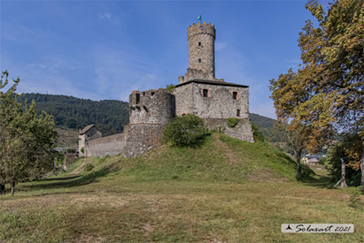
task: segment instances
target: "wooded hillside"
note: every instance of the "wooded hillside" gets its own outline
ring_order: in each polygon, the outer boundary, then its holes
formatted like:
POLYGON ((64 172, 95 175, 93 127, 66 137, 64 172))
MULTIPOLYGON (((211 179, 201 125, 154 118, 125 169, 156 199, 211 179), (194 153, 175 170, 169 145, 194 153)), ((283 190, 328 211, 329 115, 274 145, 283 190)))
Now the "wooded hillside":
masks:
MULTIPOLYGON (((95 124, 99 130, 100 129, 104 136, 122 132, 124 125, 128 124, 129 120, 129 112, 128 103, 126 102, 115 100, 107 100, 95 101, 87 99, 82 99, 70 96, 60 95, 50 95, 34 93, 27 93, 18 98, 23 104, 26 98, 30 102, 34 99, 36 103, 36 109, 39 115, 43 110, 54 117, 57 126, 60 127, 74 129, 81 129, 90 124, 95 124)), ((250 113, 251 122, 260 128, 264 135, 269 136, 276 120, 256 114, 250 113)))
POLYGON ((52 95, 27 93, 19 97, 19 101, 23 103, 27 99, 28 101, 35 100, 37 113, 40 114, 43 110, 54 117, 57 127, 65 127, 73 129, 81 129, 90 124, 95 124, 102 132, 104 136, 122 132, 124 125, 128 124, 129 120, 129 112, 128 103, 116 100, 108 100, 94 101, 87 99, 83 99, 62 95, 52 95))

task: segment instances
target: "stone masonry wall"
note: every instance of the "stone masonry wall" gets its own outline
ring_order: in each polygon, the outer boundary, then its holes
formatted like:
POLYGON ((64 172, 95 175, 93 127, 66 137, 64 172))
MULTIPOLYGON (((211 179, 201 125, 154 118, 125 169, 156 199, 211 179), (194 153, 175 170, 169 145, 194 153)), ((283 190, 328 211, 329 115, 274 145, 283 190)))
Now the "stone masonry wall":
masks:
POLYGON ((241 119, 249 117, 249 101, 248 97, 250 89, 242 87, 227 86, 210 84, 196 83, 193 82, 188 84, 177 87, 174 92, 176 99, 176 115, 189 114, 187 113, 194 114, 202 118, 241 118, 241 119), (208 97, 203 97, 203 90, 208 89, 208 97), (233 92, 237 92, 237 99, 233 99, 233 92), (237 117, 237 110, 240 110, 240 114, 237 117))
POLYGON ((124 133, 118 133, 120 134, 115 134, 110 136, 99 138, 88 141, 88 145, 85 146, 84 151, 85 156, 101 157, 105 157, 106 155, 113 156, 119 154, 121 154, 124 150, 125 144, 124 133))
POLYGON ((184 114, 194 114, 202 118, 210 131, 221 127, 226 135, 246 141, 250 142, 254 142, 253 135, 249 118, 249 97, 248 99, 249 91, 248 87, 241 87, 191 82, 191 83, 179 86, 174 91, 176 98, 176 115, 180 116, 184 114), (239 118, 240 120, 235 128, 228 127, 226 122, 227 118, 239 118), (207 97, 203 97, 203 90, 208 89, 207 97), (237 97, 233 100, 233 92, 237 92, 237 97), (237 116, 237 110, 241 110, 239 116, 237 116))
POLYGON ((194 101, 193 103, 194 107, 194 114, 202 118, 249 118, 249 112, 248 95, 249 93, 248 88, 227 86, 216 85, 197 83, 198 84, 193 83, 192 87, 193 91, 194 101), (203 97, 203 89, 208 89, 208 97, 203 97), (233 92, 237 92, 237 99, 233 99, 233 92), (239 116, 237 116, 237 111, 240 110, 239 116))
POLYGON ((228 127, 227 123, 227 119, 207 118, 204 119, 204 121, 209 130, 217 130, 222 129, 223 133, 231 137, 239 139, 245 141, 249 142, 254 143, 253 133, 252 130, 250 120, 249 118, 240 119, 237 125, 233 128, 228 127))
POLYGON ((124 127, 125 138, 125 142, 124 157, 133 157, 141 155, 147 152, 157 146, 162 144, 163 138, 163 132, 165 125, 157 124, 131 124, 124 127))
POLYGON ((164 124, 168 123, 168 121, 174 117, 175 113, 175 97, 171 94, 162 90, 150 90, 141 92, 137 91, 133 91, 129 97, 130 119, 130 124, 149 124, 153 123, 164 124))
POLYGON ((191 84, 187 84, 176 88, 173 92, 175 96, 176 104, 176 116, 180 116, 184 114, 192 114, 193 112, 193 103, 192 86, 191 84))

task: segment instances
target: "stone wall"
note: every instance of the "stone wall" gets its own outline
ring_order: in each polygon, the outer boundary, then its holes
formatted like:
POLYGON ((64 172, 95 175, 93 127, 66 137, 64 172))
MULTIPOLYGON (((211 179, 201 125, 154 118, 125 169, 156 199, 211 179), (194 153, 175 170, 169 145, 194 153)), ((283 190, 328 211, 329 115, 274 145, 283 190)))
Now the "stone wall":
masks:
POLYGON ((95 139, 101 138, 102 137, 102 133, 98 130, 97 129, 96 127, 93 127, 88 130, 88 131, 83 134, 79 135, 79 152, 80 156, 86 156, 85 152, 85 150, 83 154, 81 150, 81 149, 88 145, 89 141, 95 139))
POLYGON ((110 136, 99 138, 88 141, 88 145, 85 146, 84 151, 84 155, 86 156, 99 157, 105 157, 106 155, 113 156, 119 154, 121 154, 124 150, 125 144, 124 133, 118 133, 120 134, 115 134, 110 136))
POLYGON ((141 92, 137 91, 133 91, 129 97, 130 119, 130 124, 149 124, 153 123, 163 124, 167 124, 169 120, 173 118, 175 114, 175 99, 174 95, 164 91, 162 88, 158 90, 150 90, 141 92))
POLYGON ((175 88, 173 92, 175 96, 176 104, 176 116, 180 116, 184 114, 193 114, 193 106, 194 108, 193 101, 193 97, 192 86, 191 84, 187 84, 175 88))
POLYGON ((247 86, 235 85, 224 82, 224 85, 218 82, 207 82, 194 80, 177 86, 174 91, 176 98, 176 115, 180 116, 184 114, 194 114, 202 118, 210 131, 221 127, 226 135, 246 141, 250 142, 254 142, 253 135, 249 118, 249 90, 247 86), (227 118, 238 118, 240 121, 235 128, 228 127, 226 122, 227 118), (207 90, 207 97, 203 97, 203 90, 207 90), (235 100, 232 93, 236 92, 235 100))
POLYGON ((181 86, 177 86, 174 92, 176 99, 176 115, 189 114, 187 113, 194 114, 202 118, 239 118, 243 119, 249 117, 249 87, 230 86, 214 84, 210 84, 201 82, 192 82, 181 86), (203 97, 203 90, 207 89, 207 97, 203 97), (237 93, 236 99, 233 99, 233 92, 237 93), (239 111, 239 117, 238 114, 238 109, 239 111))
POLYGON ((240 119, 238 123, 234 128, 230 128, 227 124, 227 119, 219 118, 221 119, 215 118, 204 118, 205 125, 207 126, 209 130, 222 130, 224 134, 228 135, 228 136, 249 142, 254 143, 253 132, 251 126, 250 119, 248 118, 240 119))
POLYGON ((163 140, 163 132, 165 125, 157 124, 129 124, 124 129, 126 145, 125 144, 124 155, 126 157, 133 157, 141 155, 147 152, 157 146, 162 144, 163 140))
POLYGON ((199 83, 193 84, 194 108, 194 114, 202 118, 248 118, 249 114, 248 93, 248 88, 214 85, 199 83), (203 92, 204 88, 208 90, 208 97, 203 97, 203 92), (233 99, 233 92, 237 92, 237 99, 233 99), (239 117, 237 114, 238 109, 240 111, 239 117))

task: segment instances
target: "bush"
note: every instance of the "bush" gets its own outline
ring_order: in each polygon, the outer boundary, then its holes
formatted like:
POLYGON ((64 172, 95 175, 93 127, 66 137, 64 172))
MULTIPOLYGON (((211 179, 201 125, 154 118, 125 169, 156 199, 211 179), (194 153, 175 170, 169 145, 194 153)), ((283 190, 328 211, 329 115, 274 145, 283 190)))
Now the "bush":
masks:
POLYGON ((234 128, 238 123, 240 119, 236 118, 228 118, 227 120, 227 124, 230 128, 234 128))
POLYGON ((169 93, 173 92, 176 86, 172 84, 168 85, 167 84, 165 89, 163 89, 167 92, 171 92, 169 93))
POLYGON ((84 171, 88 171, 87 172, 92 170, 94 167, 92 164, 88 163, 89 164, 86 164, 84 171))
POLYGON ((259 129, 259 127, 253 124, 252 123, 252 128, 254 140, 256 141, 260 141, 265 142, 267 140, 265 136, 263 134, 259 129))
POLYGON ((180 117, 176 117, 169 122, 166 127, 164 131, 164 137, 167 142, 171 142, 172 145, 177 146, 195 146, 200 144, 206 136, 208 131, 204 124, 203 120, 197 116, 190 114, 188 114, 180 117))

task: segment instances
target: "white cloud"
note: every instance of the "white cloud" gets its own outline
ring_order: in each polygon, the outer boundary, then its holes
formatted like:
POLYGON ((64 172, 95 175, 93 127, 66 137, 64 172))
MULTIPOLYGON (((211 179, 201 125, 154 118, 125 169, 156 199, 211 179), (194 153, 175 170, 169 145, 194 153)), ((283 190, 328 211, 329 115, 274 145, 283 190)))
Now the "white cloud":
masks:
POLYGON ((225 49, 227 47, 227 43, 221 43, 217 42, 215 45, 215 50, 218 51, 225 49))
POLYGON ((107 12, 106 12, 102 14, 98 14, 99 19, 105 19, 111 21, 112 23, 116 25, 120 23, 120 17, 119 17, 107 12))

